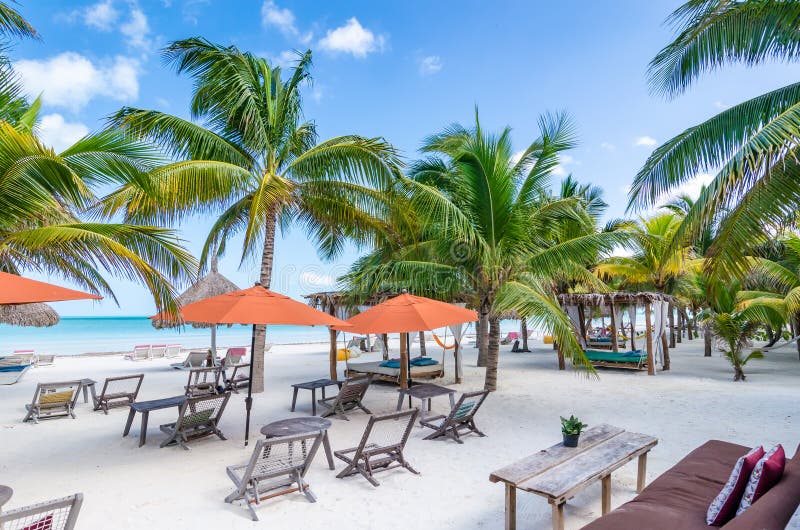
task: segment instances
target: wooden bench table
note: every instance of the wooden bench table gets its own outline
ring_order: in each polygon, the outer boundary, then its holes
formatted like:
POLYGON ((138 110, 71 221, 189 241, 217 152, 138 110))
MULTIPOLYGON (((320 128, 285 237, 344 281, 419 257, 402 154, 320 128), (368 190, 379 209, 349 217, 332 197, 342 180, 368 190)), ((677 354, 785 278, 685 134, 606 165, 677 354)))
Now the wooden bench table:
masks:
POLYGON ((588 486, 600 480, 602 485, 602 515, 610 512, 611 496, 611 473, 638 456, 637 493, 644 489, 647 453, 659 442, 656 437, 634 433, 606 424, 601 424, 588 429, 582 433, 578 447, 572 448, 557 444, 492 473, 489 478, 491 482, 503 482, 505 486, 505 530, 516 530, 516 493, 518 489, 546 497, 552 508, 552 525, 554 530, 564 530, 563 507, 567 500, 588 486))

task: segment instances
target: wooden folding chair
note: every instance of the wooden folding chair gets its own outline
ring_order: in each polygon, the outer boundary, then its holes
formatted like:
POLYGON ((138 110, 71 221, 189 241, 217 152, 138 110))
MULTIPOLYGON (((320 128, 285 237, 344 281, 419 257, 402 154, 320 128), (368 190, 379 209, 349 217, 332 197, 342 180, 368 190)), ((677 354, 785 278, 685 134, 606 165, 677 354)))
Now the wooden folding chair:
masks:
POLYGON ((79 380, 72 381, 49 383, 38 383, 31 403, 25 405, 27 413, 23 420, 25 422, 32 420, 37 424, 41 418, 68 416, 75 419, 74 409, 83 383, 79 380))
POLYGON ((109 408, 127 406, 135 402, 143 380, 144 374, 137 374, 135 375, 123 376, 107 378, 99 395, 95 395, 94 386, 91 387, 94 410, 102 410, 107 415, 109 408))
POLYGON ((367 415, 372 413, 363 405, 362 401, 371 383, 372 377, 371 375, 350 378, 344 381, 337 395, 327 398, 318 400, 319 404, 328 408, 319 416, 324 417, 335 415, 339 418, 347 420, 346 412, 357 408, 363 410, 367 415))
POLYGON ((32 505, 7 511, 0 511, 0 528, 4 530, 74 530, 83 499, 82 494, 78 493, 71 496, 39 503, 32 505))
POLYGON ((482 437, 487 436, 477 428, 474 421, 475 415, 490 392, 484 390, 464 393, 456 403, 448 415, 441 415, 427 418, 420 423, 425 427, 430 428, 435 431, 423 439, 432 440, 446 435, 461 444, 461 431, 472 432, 482 437))
POLYGON ((227 440, 218 427, 220 418, 230 397, 230 393, 214 394, 190 398, 180 407, 177 422, 161 425, 160 430, 169 436, 160 444, 162 448, 172 443, 176 443, 185 449, 189 449, 186 443, 192 440, 214 434, 223 440, 227 440))

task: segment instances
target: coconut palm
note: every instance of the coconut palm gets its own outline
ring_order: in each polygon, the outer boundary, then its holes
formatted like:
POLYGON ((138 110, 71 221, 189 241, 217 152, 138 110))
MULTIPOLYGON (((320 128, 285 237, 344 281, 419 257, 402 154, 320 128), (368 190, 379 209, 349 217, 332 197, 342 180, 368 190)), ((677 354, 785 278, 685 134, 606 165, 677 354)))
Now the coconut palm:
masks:
MULTIPOLYGON (((709 250, 711 270, 741 276, 746 272, 748 254, 754 244, 769 238, 765 232, 769 227, 796 219, 796 205, 800 199, 797 147, 800 136, 800 83, 794 83, 733 106, 704 122, 690 127, 656 149, 636 176, 630 192, 630 207, 644 207, 656 204, 664 195, 701 172, 716 171, 716 176, 688 212, 681 232, 693 238, 723 211, 715 239, 709 250)), ((703 73, 737 62, 752 66, 773 59, 793 61, 800 55, 800 34, 797 30, 797 21, 800 16, 800 3, 771 0, 745 2, 724 0, 690 0, 676 10, 668 20, 678 28, 675 40, 662 49, 650 64, 650 81, 654 91, 673 97, 683 92, 703 73)))
POLYGON ((0 2, 0 38, 14 37, 17 38, 38 38, 38 33, 28 21, 24 19, 21 14, 14 9, 6 2, 0 2))
POLYGON ((517 160, 514 156, 509 129, 494 135, 483 130, 476 112, 475 124, 469 128, 456 124, 426 140, 421 150, 429 156, 414 164, 408 177, 400 182, 419 231, 406 246, 382 247, 360 262, 346 279, 349 285, 364 288, 408 289, 414 292, 431 292, 444 299, 467 295, 478 310, 481 321, 488 322, 488 334, 480 333, 479 347, 487 352, 485 389, 497 389, 500 315, 515 308, 522 316, 553 330, 564 353, 578 366, 587 366, 586 359, 576 339, 572 326, 549 287, 553 278, 564 276, 580 277, 596 283, 586 267, 599 251, 609 251, 620 239, 617 234, 590 233, 561 242, 554 241, 561 222, 587 219, 578 198, 555 199, 549 193, 548 180, 560 154, 574 145, 573 126, 565 115, 546 115, 539 120, 540 136, 531 143, 517 160))
MULTIPOLYGON (((329 257, 341 252, 348 238, 362 245, 373 241, 392 198, 379 190, 388 188, 400 165, 395 149, 383 139, 346 135, 319 142, 315 123, 303 120, 301 89, 310 80, 311 52, 299 55, 297 63, 285 77, 281 68, 270 65, 268 61, 232 46, 220 46, 198 37, 171 43, 162 53, 179 74, 188 74, 194 82, 191 110, 193 122, 155 110, 124 108, 110 120, 138 137, 155 141, 178 161, 145 180, 132 180, 105 199, 106 213, 122 212, 129 222, 173 222, 189 214, 221 211, 206 242, 201 261, 205 265, 211 247, 224 253, 227 239, 238 232, 244 235, 242 258, 258 258, 260 283, 267 288, 271 283, 276 227, 298 222, 316 242, 322 255, 329 257)), ((263 391, 263 360, 266 329, 259 325, 255 338, 253 391, 263 391)))

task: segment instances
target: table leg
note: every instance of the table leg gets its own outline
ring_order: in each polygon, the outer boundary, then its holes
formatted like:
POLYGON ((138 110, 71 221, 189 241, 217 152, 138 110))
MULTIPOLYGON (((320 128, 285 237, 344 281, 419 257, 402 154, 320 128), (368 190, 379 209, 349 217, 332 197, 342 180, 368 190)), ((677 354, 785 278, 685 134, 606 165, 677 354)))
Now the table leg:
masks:
POLYGON ((294 386, 292 403, 290 411, 293 412, 295 411, 296 401, 298 393, 298 388, 294 386))
POLYGON ((516 487, 510 484, 505 484, 505 530, 516 530, 516 487))
POLYGON ((400 411, 402 408, 404 396, 405 395, 401 392, 399 392, 399 395, 397 404, 396 411, 400 411))
POLYGON ((455 406, 454 393, 451 393, 447 396, 449 396, 450 405, 451 407, 451 411, 455 406))
POLYGON ((129 433, 135 414, 136 411, 132 408, 129 408, 129 413, 126 424, 123 434, 123 437, 127 436, 129 433))
POLYGON ((83 384, 82 387, 84 403, 88 403, 88 385, 83 384))
POLYGON ((324 385, 322 388, 321 386, 321 391, 322 399, 325 400, 326 398, 326 388, 324 385))
POLYGON ((602 495, 602 515, 606 515, 610 511, 611 503, 611 475, 607 475, 601 479, 602 495))
POLYGON ((565 502, 558 503, 554 503, 551 505, 552 509, 552 526, 553 530, 564 530, 564 522, 563 509, 565 502))
MULTIPOLYGON (((428 398, 428 409, 426 409, 430 412, 432 408, 432 399, 430 398, 428 398)), ((424 402, 423 405, 424 407, 424 402)))
POLYGON ((324 433, 322 441, 324 450, 326 454, 327 461, 331 470, 335 470, 335 467, 332 452, 329 441, 327 430, 324 433))
POLYGON ((638 463, 637 486, 637 493, 641 493, 645 486, 646 476, 647 454, 646 452, 638 457, 638 463))
POLYGON ((421 399, 420 413, 419 422, 421 423, 426 420, 425 419, 426 415, 425 398, 421 399))
POLYGON ((145 446, 149 411, 142 411, 141 414, 142 418, 141 423, 141 428, 139 440, 139 447, 145 446))
POLYGON ((312 388, 312 415, 316 417, 316 406, 317 402, 316 397, 316 389, 312 388))

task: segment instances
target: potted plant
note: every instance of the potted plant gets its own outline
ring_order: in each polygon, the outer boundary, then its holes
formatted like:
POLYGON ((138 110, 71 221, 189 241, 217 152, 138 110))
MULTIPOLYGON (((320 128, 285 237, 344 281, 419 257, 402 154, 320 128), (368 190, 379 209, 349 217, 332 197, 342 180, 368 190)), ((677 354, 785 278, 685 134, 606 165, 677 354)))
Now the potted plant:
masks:
POLYGON ((572 415, 568 418, 560 417, 562 426, 563 444, 566 447, 577 447, 580 434, 584 428, 588 427, 587 425, 581 422, 582 421, 572 415))

